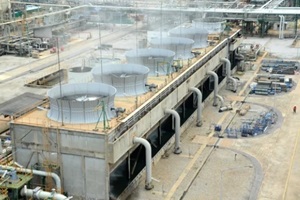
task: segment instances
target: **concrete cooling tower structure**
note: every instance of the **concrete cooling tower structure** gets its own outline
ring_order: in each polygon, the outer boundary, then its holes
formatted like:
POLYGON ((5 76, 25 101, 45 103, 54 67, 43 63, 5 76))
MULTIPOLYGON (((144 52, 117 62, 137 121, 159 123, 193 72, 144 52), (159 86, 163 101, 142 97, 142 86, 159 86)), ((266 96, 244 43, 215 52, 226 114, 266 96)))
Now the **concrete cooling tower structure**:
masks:
POLYGON ((154 76, 161 75, 166 75, 170 74, 175 71, 173 67, 172 66, 175 54, 175 52, 168 50, 164 49, 160 49, 152 48, 150 49, 137 49, 131 50, 126 52, 125 55, 126 58, 128 63, 144 65, 150 69, 149 74, 150 75, 154 76))
POLYGON ((192 39, 194 42, 192 49, 199 48, 203 48, 208 46, 207 42, 208 38, 208 32, 207 30, 200 27, 190 26, 179 26, 169 31, 169 35, 172 37, 180 37, 192 39))
POLYGON ((57 86, 48 91, 48 96, 50 100, 50 109, 47 115, 50 119, 55 121, 74 124, 77 123, 96 123, 98 120, 103 121, 104 117, 111 120, 115 115, 115 111, 111 108, 114 108, 114 100, 116 92, 116 88, 112 86, 106 84, 98 83, 75 83, 73 84, 68 84, 61 86, 61 88, 57 86))
POLYGON ((92 79, 91 70, 93 69, 90 67, 83 67, 79 66, 77 67, 69 68, 68 73, 68 83, 86 83, 91 81, 92 79))
POLYGON ((216 18, 210 17, 212 18, 201 18, 195 19, 192 21, 192 25, 197 28, 201 28, 207 30, 209 34, 213 34, 220 33, 224 31, 225 25, 224 27, 225 21, 221 18, 216 18))
POLYGON ((166 37, 162 38, 157 38, 150 40, 150 46, 154 48, 158 48, 167 49, 175 52, 174 60, 175 59, 183 59, 185 60, 193 57, 195 56, 191 53, 192 47, 194 44, 194 40, 186 38, 178 37, 166 37))
POLYGON ((68 69, 68 83, 86 83, 91 82, 93 78, 91 72, 92 68, 97 67, 108 64, 113 64, 120 63, 120 59, 116 58, 101 58, 93 56, 91 56, 88 61, 87 65, 83 64, 82 66, 76 66, 68 69))
POLYGON ((142 94, 147 92, 146 84, 148 75, 150 70, 146 67, 142 65, 134 64, 108 64, 101 67, 96 67, 92 69, 92 74, 95 82, 99 82, 108 84, 114 86, 117 90, 116 96, 133 96, 142 94))

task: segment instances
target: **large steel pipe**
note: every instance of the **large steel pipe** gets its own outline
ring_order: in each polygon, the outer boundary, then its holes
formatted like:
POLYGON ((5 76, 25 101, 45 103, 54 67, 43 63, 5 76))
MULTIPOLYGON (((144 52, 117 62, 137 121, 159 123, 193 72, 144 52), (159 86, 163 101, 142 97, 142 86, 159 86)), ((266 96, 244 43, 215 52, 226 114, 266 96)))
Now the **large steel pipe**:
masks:
POLYGON ((180 146, 180 117, 178 113, 174 110, 170 109, 166 109, 164 113, 171 114, 174 116, 175 120, 175 144, 174 153, 176 154, 180 154, 182 152, 180 146))
POLYGON ((202 122, 201 118, 202 114, 202 94, 200 90, 198 88, 194 87, 190 87, 189 90, 195 92, 197 95, 197 120, 196 124, 198 127, 202 126, 202 122))
POLYGON ((154 187, 152 184, 152 174, 151 176, 152 171, 152 167, 151 158, 152 158, 151 147, 150 143, 145 139, 138 137, 134 137, 133 139, 133 143, 138 143, 142 144, 145 148, 146 162, 146 180, 145 189, 150 190, 154 187))
POLYGON ((211 75, 214 77, 214 97, 213 106, 217 106, 217 98, 219 99, 221 103, 221 107, 223 107, 224 103, 224 99, 219 95, 218 94, 218 76, 215 72, 211 71, 206 72, 208 73, 206 74, 211 75))
POLYGON ((61 182, 60 177, 56 174, 51 172, 47 172, 38 170, 35 170, 23 168, 16 168, 8 166, 0 165, 1 169, 5 169, 10 170, 14 169, 15 170, 18 172, 29 173, 31 173, 35 175, 44 176, 50 176, 54 179, 56 186, 56 190, 59 194, 60 193, 62 189, 61 186, 61 182))
POLYGON ((68 200, 72 198, 73 197, 67 197, 61 194, 57 193, 54 191, 50 192, 44 191, 40 189, 27 189, 27 188, 26 184, 22 190, 21 189, 21 194, 22 196, 31 197, 38 200, 50 199, 61 200, 68 200))
POLYGON ((236 92, 237 88, 237 80, 232 77, 231 74, 231 61, 230 63, 229 59, 225 58, 221 58, 220 60, 221 62, 225 62, 226 64, 226 75, 227 79, 233 82, 233 91, 236 92))

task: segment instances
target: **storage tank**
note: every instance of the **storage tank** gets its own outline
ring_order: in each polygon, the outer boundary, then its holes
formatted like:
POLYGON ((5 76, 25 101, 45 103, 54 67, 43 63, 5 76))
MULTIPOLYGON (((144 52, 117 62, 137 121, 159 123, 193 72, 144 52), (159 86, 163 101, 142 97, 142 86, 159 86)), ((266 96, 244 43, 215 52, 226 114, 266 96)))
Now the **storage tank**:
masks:
POLYGON ((79 123, 95 123, 99 121, 104 121, 104 120, 113 118, 116 114, 114 110, 114 100, 116 92, 116 88, 112 86, 106 84, 100 83, 74 83, 55 87, 48 91, 48 95, 50 102, 50 109, 47 114, 48 118, 55 121, 74 124, 79 123))
POLYGON ((92 69, 92 74, 95 82, 99 82, 108 84, 114 86, 117 90, 117 96, 133 96, 142 94, 147 92, 146 84, 149 71, 149 68, 142 65, 134 64, 108 64, 101 67, 96 67, 92 69))
POLYGON ((207 43, 208 37, 208 32, 206 29, 199 27, 191 26, 180 26, 170 30, 169 33, 170 36, 175 37, 180 37, 192 39, 194 42, 193 46, 191 47, 194 49, 199 48, 203 48, 208 46, 208 41, 207 43))
POLYGON ((162 38, 156 38, 149 41, 151 47, 156 48, 167 49, 172 51, 176 53, 175 54, 174 59, 181 59, 186 60, 193 57, 193 54, 191 53, 192 47, 195 41, 188 38, 176 37, 164 37, 162 38))
POLYGON ((175 71, 174 67, 172 67, 175 54, 175 52, 168 50, 164 49, 150 48, 148 49, 134 49, 126 52, 125 55, 126 58, 128 63, 144 65, 150 69, 149 75, 151 76, 166 75, 170 74, 175 71))

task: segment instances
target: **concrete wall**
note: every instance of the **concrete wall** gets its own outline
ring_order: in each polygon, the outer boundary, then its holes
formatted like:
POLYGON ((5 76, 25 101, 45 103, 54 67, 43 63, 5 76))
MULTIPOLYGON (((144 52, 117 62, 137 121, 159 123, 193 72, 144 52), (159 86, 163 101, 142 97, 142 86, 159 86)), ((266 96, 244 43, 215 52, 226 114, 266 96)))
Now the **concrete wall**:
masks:
POLYGON ((106 138, 102 135, 65 130, 59 130, 51 128, 46 128, 36 127, 18 124, 12 124, 11 127, 12 140, 14 148, 14 160, 25 167, 29 168, 36 163, 44 164, 42 163, 48 160, 52 164, 56 164, 60 166, 59 170, 62 181, 63 190, 67 192, 70 196, 74 196, 74 199, 92 199, 97 200, 104 199, 108 199, 108 184, 107 179, 109 170, 105 160, 105 145, 106 138))

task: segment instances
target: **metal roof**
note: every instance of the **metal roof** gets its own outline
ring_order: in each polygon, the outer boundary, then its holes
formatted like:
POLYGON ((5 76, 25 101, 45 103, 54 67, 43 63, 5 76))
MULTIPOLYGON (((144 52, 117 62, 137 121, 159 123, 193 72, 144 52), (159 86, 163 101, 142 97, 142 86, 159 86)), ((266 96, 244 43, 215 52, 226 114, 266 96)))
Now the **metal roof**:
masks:
POLYGON ((40 105, 44 103, 46 98, 47 97, 27 92, 21 95, 7 101, 1 104, 0 105, 0 114, 2 115, 6 115, 10 116, 17 117, 27 112, 40 105))

